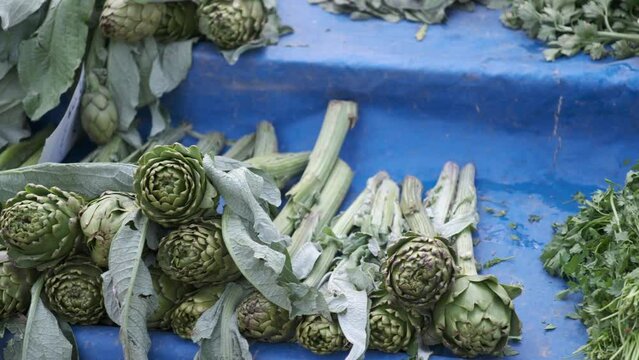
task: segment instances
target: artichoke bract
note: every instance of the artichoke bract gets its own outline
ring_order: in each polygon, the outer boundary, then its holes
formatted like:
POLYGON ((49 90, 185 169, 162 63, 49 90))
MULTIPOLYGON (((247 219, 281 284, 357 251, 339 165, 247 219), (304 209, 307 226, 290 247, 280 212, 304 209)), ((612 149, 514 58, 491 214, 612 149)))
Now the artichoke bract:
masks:
POLYGON ((165 11, 165 4, 161 3, 149 3, 141 4, 131 0, 106 0, 100 18, 100 27, 103 34, 107 37, 117 40, 129 42, 134 42, 139 41, 154 34, 160 25, 165 11))
POLYGON ((191 339, 193 329, 198 319, 205 311, 214 306, 224 290, 224 286, 208 286, 186 296, 180 304, 175 308, 171 314, 171 327, 176 334, 187 339, 191 339))
POLYGON ((196 15, 197 5, 192 2, 168 2, 166 6, 162 19, 154 35, 161 41, 168 42, 187 39, 196 35, 197 33, 197 20, 196 15))
POLYGON ((384 264, 384 273, 386 289, 395 301, 402 305, 407 306, 421 312, 428 311, 445 293, 454 280, 454 261, 449 249, 441 240, 412 233, 407 233, 396 245, 389 249, 389 256, 384 264))
POLYGON ((129 193, 117 192, 106 192, 98 198, 88 203, 80 212, 80 226, 85 237, 87 246, 89 250, 91 259, 99 266, 105 268, 108 266, 108 258, 111 241, 118 231, 124 221, 131 213, 137 209, 134 195, 129 193))
POLYGON ((351 345, 347 340, 337 322, 333 319, 327 319, 319 315, 311 315, 304 318, 297 328, 296 334, 299 344, 311 351, 317 354, 327 354, 339 351, 347 350, 351 345))
POLYGON ((259 37, 267 20, 266 12, 261 0, 205 0, 200 3, 197 13, 200 32, 206 36, 217 45, 220 49, 227 50, 235 49, 259 37))
POLYGON ((35 270, 31 269, 23 269, 17 268, 9 258, 6 251, 0 251, 0 320, 5 319, 14 314, 27 310, 30 300, 30 293, 31 285, 35 282, 37 274, 35 270))
POLYGON ((219 218, 211 221, 200 222, 181 226, 164 237, 159 244, 157 259, 159 266, 167 275, 176 280, 195 285, 214 284, 220 284, 232 281, 240 277, 241 273, 233 261, 223 241, 221 224, 219 218))
POLYGON ((294 336, 297 321, 289 319, 289 312, 277 306, 268 300, 259 292, 254 292, 239 305, 237 313, 238 322, 238 326, 242 335, 248 338, 264 342, 274 343, 285 342, 289 341, 294 336))
POLYGON ((503 349, 511 336, 519 336, 521 332, 521 324, 517 316, 512 299, 521 293, 519 288, 500 285, 496 277, 490 276, 471 275, 459 277, 448 294, 437 305, 434 310, 434 322, 436 331, 441 337, 443 344, 457 355, 464 357, 474 357, 482 355, 502 355, 503 349))
POLYGON ((73 256, 63 263, 49 270, 45 276, 44 289, 46 303, 49 309, 66 321, 72 324, 81 324, 85 325, 96 324, 106 314, 102 292, 102 270, 96 265, 91 262, 89 258, 78 256, 73 256))
POLYGON ((146 320, 149 327, 160 329, 170 329, 171 315, 173 310, 177 305, 186 295, 194 290, 192 286, 172 279, 155 267, 150 269, 153 285, 158 298, 158 307, 152 315, 146 320))
POLYGON ((69 255, 82 235, 79 223, 78 214, 84 204, 84 198, 74 193, 64 191, 56 187, 48 188, 39 185, 29 184, 20 192, 15 197, 7 201, 6 206, 0 215, 0 236, 4 241, 8 249, 8 254, 18 267, 44 269, 55 265, 69 255))
POLYGON ((86 78, 86 91, 82 97, 81 104, 81 123, 85 131, 91 140, 95 143, 101 145, 108 143, 116 132, 118 125, 118 115, 117 110, 109 89, 101 83, 98 77, 94 72, 90 71, 86 78))
POLYGON ((138 206, 150 219, 165 227, 172 227, 187 223, 201 216, 207 211, 215 208, 218 193, 207 179, 203 166, 203 156, 197 147, 193 146, 188 148, 180 144, 156 146, 142 155, 138 161, 138 166, 134 178, 134 187, 138 206))
POLYGON ((400 307, 394 305, 390 300, 388 295, 374 300, 370 311, 369 318, 370 339, 369 344, 370 348, 381 351, 391 353, 395 353, 406 350, 414 339, 418 331, 419 322, 417 316, 409 311, 400 307))

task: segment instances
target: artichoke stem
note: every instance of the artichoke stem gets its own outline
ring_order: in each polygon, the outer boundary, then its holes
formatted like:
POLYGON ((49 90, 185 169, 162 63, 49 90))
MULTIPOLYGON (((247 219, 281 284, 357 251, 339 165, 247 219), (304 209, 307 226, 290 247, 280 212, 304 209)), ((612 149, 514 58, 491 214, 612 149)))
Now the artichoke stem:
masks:
POLYGON ((289 180, 298 175, 305 169, 308 163, 310 152, 299 152, 297 153, 285 153, 254 157, 245 161, 250 165, 265 172, 275 180, 279 188, 283 188, 287 184, 289 180))
MULTIPOLYGON (((453 208, 455 210, 452 217, 463 216, 470 212, 475 211, 476 205, 476 191, 474 183, 475 175, 475 167, 471 164, 467 164, 462 170, 460 176, 458 185, 457 194, 453 208)), ((476 266, 473 249, 472 228, 468 226, 457 238, 455 242, 455 247, 457 260, 457 264, 460 268, 462 275, 477 275, 477 271, 476 266)))
POLYGON ((46 140, 53 131, 55 127, 49 126, 34 134, 33 136, 18 143, 10 145, 0 154, 0 170, 6 170, 13 169, 18 167, 27 160, 35 153, 44 146, 46 140))
POLYGON ((401 198, 401 208, 405 218, 411 230, 429 238, 433 238, 437 235, 435 229, 426 213, 422 203, 421 197, 423 189, 422 183, 416 178, 412 176, 407 176, 404 180, 402 187, 403 187, 401 198))
MULTIPOLYGON (((305 279, 304 284, 309 286, 316 287, 330 268, 339 248, 339 244, 334 241, 330 241, 324 248, 320 256, 317 260, 309 276, 305 279)), ((360 210, 364 204, 368 194, 364 191, 353 202, 344 213, 340 216, 332 227, 332 231, 336 238, 339 239, 347 236, 350 231, 353 227, 357 216, 360 210)))
POLYGON ((202 135, 197 144, 196 145, 200 150, 203 154, 207 154, 211 156, 217 155, 221 152, 224 147, 225 143, 225 137, 223 133, 219 132, 213 132, 213 133, 202 135))
POLYGON ((239 161, 243 161, 248 159, 252 156, 254 152, 255 140, 255 134, 251 133, 244 136, 237 140, 223 155, 223 156, 234 159, 239 161))
POLYGON ((459 166, 453 162, 446 162, 442 171, 434 188, 428 191, 424 207, 432 209, 433 219, 432 219, 435 226, 441 226, 448 220, 450 211, 452 211, 451 206, 455 197, 458 179, 459 177, 459 166))
MULTIPOLYGON (((392 180, 388 178, 383 180, 378 190, 375 194, 373 201, 369 219, 361 225, 362 231, 369 234, 377 235, 381 238, 387 238, 390 233, 393 229, 393 223, 397 220, 395 214, 396 209, 395 206, 397 202, 398 204, 400 191, 398 185, 392 180)), ((398 231, 398 236, 401 235, 401 231, 398 231)))
POLYGON ((286 235, 290 235, 293 230, 291 223, 302 217, 308 213, 317 199, 319 193, 324 186, 338 158, 340 151, 349 129, 354 126, 357 118, 357 104, 349 101, 332 100, 329 104, 322 127, 309 159, 309 163, 300 180, 287 194, 289 200, 285 207, 286 211, 282 211, 274 220, 275 226, 286 235), (290 214, 295 214, 296 217, 291 218, 290 214), (293 206, 293 210, 286 209, 293 206))
POLYGON ((41 147, 27 159, 22 163, 20 167, 23 167, 30 166, 38 164, 43 152, 43 147, 41 147))
POLYGON ((313 238, 313 236, 304 236, 309 234, 309 227, 312 227, 311 234, 316 234, 324 229, 335 215, 344 199, 351 184, 354 174, 348 164, 341 160, 338 160, 333 169, 323 189, 319 196, 318 201, 309 214, 302 221, 292 236, 292 242, 289 248, 289 252, 293 257, 306 242, 313 238), (312 214, 316 214, 316 216, 309 216, 312 214))
POLYGON ((278 142, 274 127, 270 122, 266 121, 262 121, 258 124, 257 128, 255 140, 255 146, 253 155, 254 157, 274 154, 278 152, 278 142))

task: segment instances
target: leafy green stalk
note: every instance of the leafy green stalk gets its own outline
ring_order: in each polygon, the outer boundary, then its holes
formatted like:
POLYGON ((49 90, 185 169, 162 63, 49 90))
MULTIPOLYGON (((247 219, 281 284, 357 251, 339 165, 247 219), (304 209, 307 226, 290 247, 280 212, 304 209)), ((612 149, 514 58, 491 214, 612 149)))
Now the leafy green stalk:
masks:
POLYGON ((343 143, 349 129, 354 126, 357 116, 357 104, 353 102, 333 100, 329 104, 322 128, 310 156, 308 164, 299 182, 287 193, 288 201, 281 213, 273 221, 282 234, 290 235, 298 223, 308 212, 316 201, 319 193, 326 182, 338 158, 343 143))
MULTIPOLYGON (((455 200, 453 217, 476 211, 476 201, 477 203, 476 191, 474 183, 475 169, 473 165, 469 164, 462 169, 459 179, 457 194, 455 200)), ((460 270, 460 275, 477 275, 477 266, 474 255, 472 235, 472 227, 468 227, 458 235, 455 242, 456 258, 456 262, 460 270)))
POLYGON ((244 136, 239 139, 233 143, 231 147, 222 155, 226 157, 241 161, 251 158, 254 152, 255 144, 255 133, 251 133, 244 136))
POLYGON ((191 128, 191 125, 185 123, 175 128, 168 128, 161 133, 151 138, 141 147, 122 160, 125 163, 136 163, 143 154, 150 149, 158 145, 169 145, 179 141, 187 135, 191 128))
POLYGON ((288 153, 274 154, 256 157, 246 160, 246 163, 252 167, 256 168, 263 171, 273 178, 278 186, 280 188, 284 187, 291 179, 301 173, 306 167, 308 163, 310 154, 309 152, 300 152, 298 153, 288 153))
POLYGON ((432 220, 436 229, 440 228, 448 219, 450 209, 454 199, 459 175, 459 166, 452 162, 447 162, 441 172, 437 182, 434 188, 428 191, 426 200, 425 201, 425 206, 431 213, 432 220))
POLYGON ((51 125, 39 131, 31 137, 16 144, 10 145, 0 154, 0 170, 7 170, 17 168, 27 161, 29 158, 39 151, 41 152, 46 140, 53 131, 54 129, 51 125))
POLYGON ((19 166, 22 167, 30 166, 38 164, 39 161, 43 151, 43 147, 39 149, 34 153, 19 166))
POLYGON ((424 209, 422 202, 423 185, 418 179, 412 176, 407 176, 402 185, 401 208, 407 223, 411 230, 417 233, 425 236, 429 238, 433 238, 437 235, 435 229, 424 209))
POLYGON ((132 148, 117 134, 106 144, 98 147, 79 162, 109 163, 118 163, 131 154, 132 148))
POLYGON ((266 121, 261 121, 257 126, 255 142, 255 147, 253 155, 254 157, 268 155, 273 154, 278 152, 278 142, 274 127, 270 122, 266 121))
POLYGON ((343 160, 338 160, 319 196, 318 200, 309 213, 316 215, 310 219, 308 215, 300 224, 292 236, 292 242, 288 249, 289 252, 293 258, 310 237, 312 238, 325 228, 328 223, 335 215, 342 203, 350 187, 354 174, 350 167, 343 160), (310 222, 315 226, 307 226, 310 222), (304 236, 309 234, 310 229, 310 236, 304 236))
POLYGON ((219 132, 213 132, 208 134, 198 135, 199 139, 196 145, 200 150, 201 154, 208 154, 212 156, 217 155, 222 151, 225 145, 225 137, 223 133, 219 132))

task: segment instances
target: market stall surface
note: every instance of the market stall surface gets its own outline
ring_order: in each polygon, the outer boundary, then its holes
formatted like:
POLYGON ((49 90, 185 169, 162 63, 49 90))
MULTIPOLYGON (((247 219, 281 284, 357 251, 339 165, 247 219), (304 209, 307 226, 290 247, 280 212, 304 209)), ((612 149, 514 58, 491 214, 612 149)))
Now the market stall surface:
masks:
MULTIPOLYGON (((397 182, 411 173, 432 187, 445 161, 473 162, 477 165, 480 223, 477 234, 477 259, 483 263, 497 256, 514 258, 484 271, 498 276, 505 283, 523 283, 525 293, 515 302, 524 324, 522 341, 512 345, 520 353, 512 359, 559 359, 568 357, 588 339, 581 322, 565 318, 579 302, 577 295, 560 302, 554 295, 566 287, 563 281, 546 275, 538 258, 543 246, 552 236, 552 223, 562 221, 578 208, 570 196, 579 191, 588 194, 607 179, 623 183, 624 174, 639 154, 639 130, 637 92, 639 81, 637 60, 592 62, 585 56, 545 64, 540 45, 520 34, 501 27, 498 12, 479 8, 474 13, 455 11, 445 26, 431 26, 423 43, 413 37, 420 25, 410 23, 390 24, 379 21, 353 22, 297 0, 279 0, 284 22, 295 27, 296 33, 281 40, 281 45, 245 55, 236 66, 230 68, 209 44, 198 44, 192 71, 186 81, 166 100, 175 120, 188 119, 198 131, 219 130, 234 138, 251 131, 259 120, 268 119, 276 125, 282 151, 310 150, 317 134, 327 102, 333 98, 356 100, 360 106, 360 119, 348 137, 341 155, 357 173, 348 201, 364 187, 365 180, 379 170, 387 170, 397 182), (557 328, 548 332, 548 324, 557 328)), ((117 327, 74 327, 82 359, 117 359, 120 354, 117 327)), ((152 332, 151 359, 193 359, 197 346, 168 333, 152 332)), ((251 347, 256 359, 341 359, 344 353, 319 358, 295 344, 270 345, 255 343, 251 347)), ((366 359, 404 359, 406 354, 390 355, 370 351, 366 359)), ((434 359, 448 359, 451 355, 438 349, 434 359)))

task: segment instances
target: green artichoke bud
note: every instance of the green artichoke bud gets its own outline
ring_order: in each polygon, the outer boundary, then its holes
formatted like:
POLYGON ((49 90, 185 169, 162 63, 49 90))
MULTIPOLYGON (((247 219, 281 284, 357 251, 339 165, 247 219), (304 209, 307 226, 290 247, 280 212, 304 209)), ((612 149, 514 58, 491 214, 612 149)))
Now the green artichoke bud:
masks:
POLYGON ((102 292, 102 270, 85 257, 76 256, 49 270, 45 276, 44 291, 48 308, 70 324, 82 324, 86 325, 95 324, 105 315, 105 309, 102 292))
POLYGON ((444 345, 460 357, 475 357, 483 355, 501 355, 509 337, 521 335, 521 324, 514 308, 513 299, 520 294, 521 288, 510 286, 501 285, 494 276, 469 275, 460 277, 454 283, 448 294, 437 303, 433 314, 435 328, 444 345))
POLYGON ((161 3, 149 3, 141 4, 131 0, 106 0, 100 18, 100 28, 105 36, 116 40, 120 40, 128 42, 136 42, 153 35, 157 30, 162 20, 165 9, 165 4, 161 3))
POLYGON ((16 267, 9 258, 6 251, 0 251, 0 319, 5 319, 14 314, 22 312, 28 308, 30 300, 30 291, 31 285, 35 282, 37 274, 33 269, 21 269, 16 267))
POLYGON ((80 212, 80 225, 86 239, 87 246, 89 250, 91 258, 98 266, 105 268, 108 266, 108 259, 109 251, 112 239, 116 235, 122 224, 129 214, 136 210, 135 197, 133 194, 120 192, 105 192, 98 198, 88 203, 80 212))
POLYGON ((157 259, 160 268, 173 279, 194 285, 215 284, 220 284, 235 280, 241 276, 223 241, 221 225, 219 219, 203 222, 180 226, 162 239, 159 245, 157 259))
POLYGON ((242 335, 248 338, 264 342, 274 343, 287 342, 294 336, 297 321, 289 318, 289 312, 268 301, 260 292, 254 292, 239 305, 237 315, 239 328, 242 335))
POLYGON ((337 322, 333 319, 327 319, 319 315, 311 315, 304 318, 297 328, 296 334, 299 344, 311 351, 317 354, 327 354, 339 351, 347 350, 351 345, 347 340, 337 322))
POLYGON ((370 334, 369 347, 373 349, 389 353, 395 353, 406 350, 415 338, 419 324, 419 316, 410 312, 410 311, 394 305, 390 300, 390 296, 385 296, 374 299, 369 316, 369 324, 370 334))
POLYGON ((69 255, 82 235, 79 223, 78 214, 84 204, 84 200, 77 194, 64 191, 56 187, 48 188, 39 185, 29 184, 20 192, 15 197, 7 201, 6 206, 0 215, 0 236, 4 241, 8 249, 8 254, 18 267, 44 269, 55 265, 69 255))
POLYGON ((199 31, 213 41, 221 50, 230 50, 235 49, 253 40, 258 39, 266 22, 267 18, 265 10, 261 0, 205 0, 200 3, 198 9, 199 31))
POLYGON ((115 133, 118 127, 118 114, 109 89, 101 83, 97 75, 93 72, 89 71, 87 77, 87 90, 82 97, 81 104, 81 121, 83 128, 91 140, 98 145, 102 145, 108 143, 115 133))
POLYGON ((158 297, 158 307, 154 313, 146 320, 149 327, 166 330, 170 328, 171 315, 173 310, 177 305, 184 298, 186 294, 192 292, 194 287, 172 279, 157 268, 151 268, 150 271, 155 291, 158 297))
POLYGON ((166 8, 159 26, 155 33, 155 35, 160 41, 169 42, 191 38, 197 34, 197 26, 196 15, 197 5, 192 2, 170 2, 166 4, 166 8))
POLYGON ((383 271, 387 290, 394 300, 400 304, 422 312, 428 311, 447 291, 454 280, 454 260, 448 247, 440 240, 436 238, 430 238, 413 233, 408 233, 394 246, 390 250, 389 256, 385 262, 383 271))
POLYGON ((187 148, 177 143, 172 145, 156 146, 142 155, 138 161, 138 167, 135 173, 134 184, 138 206, 150 219, 163 226, 170 227, 191 222, 192 220, 201 216, 207 211, 216 208, 217 190, 208 182, 203 165, 203 158, 198 148, 194 146, 187 148))
POLYGON ((199 318, 205 311, 214 306, 224 290, 224 286, 208 286, 186 296, 182 302, 174 309, 171 315, 171 327, 176 334, 187 339, 191 339, 193 329, 199 318))

